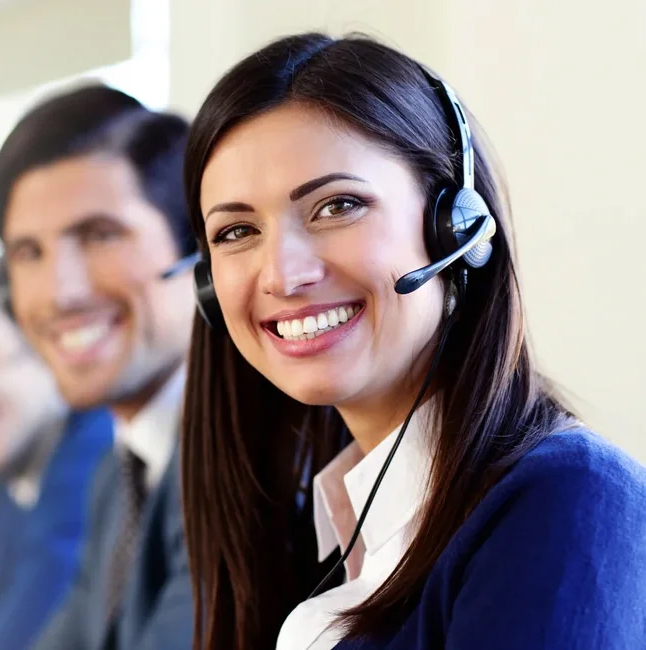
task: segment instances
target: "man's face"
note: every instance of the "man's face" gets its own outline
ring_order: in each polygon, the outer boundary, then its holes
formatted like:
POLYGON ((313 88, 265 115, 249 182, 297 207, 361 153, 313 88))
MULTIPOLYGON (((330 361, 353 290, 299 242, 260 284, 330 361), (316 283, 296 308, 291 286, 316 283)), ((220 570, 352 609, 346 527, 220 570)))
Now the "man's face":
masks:
POLYGON ((137 409, 182 360, 190 336, 193 308, 190 273, 164 281, 158 276, 179 257, 167 220, 142 194, 135 172, 127 161, 112 157, 92 155, 69 159, 29 171, 19 178, 12 189, 5 217, 4 235, 13 309, 22 331, 54 372, 62 394, 73 407, 85 407, 105 403, 137 409))
POLYGON ((8 470, 30 450, 40 437, 50 431, 48 425, 63 415, 65 409, 56 389, 55 381, 49 370, 37 356, 29 349, 20 336, 15 326, 4 312, 0 312, 0 473, 8 470))

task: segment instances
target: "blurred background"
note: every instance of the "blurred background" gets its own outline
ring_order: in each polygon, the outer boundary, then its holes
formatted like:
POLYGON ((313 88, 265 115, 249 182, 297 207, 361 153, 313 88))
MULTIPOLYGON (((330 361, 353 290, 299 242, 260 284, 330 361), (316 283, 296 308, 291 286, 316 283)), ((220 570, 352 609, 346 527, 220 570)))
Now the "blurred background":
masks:
POLYGON ((442 74, 456 89, 484 127, 506 169, 515 216, 522 283, 525 291, 530 333, 540 365, 592 427, 646 462, 646 328, 644 243, 646 223, 641 195, 644 187, 646 138, 642 120, 646 110, 646 0, 622 0, 612 3, 594 3, 584 0, 359 0, 109 0, 0 0, 0 143, 25 109, 53 89, 98 79, 132 94, 151 108, 172 108, 190 119, 217 78, 235 61, 274 37, 307 29, 324 29, 338 35, 351 31, 366 32, 410 53, 442 74))

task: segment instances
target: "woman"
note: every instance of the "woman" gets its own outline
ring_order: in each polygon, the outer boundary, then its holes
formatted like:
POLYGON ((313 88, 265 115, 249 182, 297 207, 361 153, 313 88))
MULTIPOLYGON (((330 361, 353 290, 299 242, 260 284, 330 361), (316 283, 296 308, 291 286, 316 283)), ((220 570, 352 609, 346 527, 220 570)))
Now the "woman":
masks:
POLYGON ((184 485, 189 551, 197 601, 196 648, 301 650, 403 648, 483 649, 636 648, 646 644, 646 620, 641 603, 646 595, 646 478, 641 467, 580 426, 537 373, 528 351, 505 192, 480 135, 470 144, 468 126, 449 89, 406 56, 365 38, 334 39, 310 33, 280 40, 241 62, 216 85, 197 116, 188 143, 186 177, 192 217, 204 257, 195 274, 203 319, 196 320, 191 354, 184 443, 184 485), (338 558, 337 546, 344 550, 345 565, 310 595, 338 558), (474 154, 476 195, 469 189, 474 154), (368 508, 358 539, 355 529, 367 504, 368 508))

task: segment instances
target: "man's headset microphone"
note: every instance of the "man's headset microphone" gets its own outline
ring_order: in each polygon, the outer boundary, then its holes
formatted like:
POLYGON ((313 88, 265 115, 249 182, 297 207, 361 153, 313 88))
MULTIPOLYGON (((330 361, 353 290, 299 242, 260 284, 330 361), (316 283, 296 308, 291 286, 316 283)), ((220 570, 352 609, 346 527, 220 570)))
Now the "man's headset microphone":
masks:
MULTIPOLYGON (((456 158, 462 162, 456 166, 459 175, 454 186, 442 188, 437 197, 431 217, 427 221, 427 240, 439 255, 438 261, 406 274, 395 283, 394 290, 399 294, 408 294, 418 289, 441 272, 457 262, 461 262, 455 274, 458 279, 458 303, 463 298, 469 269, 481 269, 489 260, 493 251, 491 240, 496 232, 496 223, 484 200, 475 189, 474 153, 470 130, 465 113, 454 91, 443 81, 434 77, 424 68, 420 66, 422 73, 441 101, 446 118, 456 144, 456 158)), ((356 542, 373 500, 413 415, 426 393, 434 375, 453 320, 452 313, 445 326, 426 378, 373 485, 349 543, 341 557, 309 597, 317 595, 344 564, 356 542)), ((194 289, 197 307, 202 317, 210 328, 218 328, 223 322, 213 283, 209 259, 202 259, 199 252, 182 258, 158 276, 164 281, 193 268, 194 275, 194 289)), ((5 269, 0 268, 0 297, 5 296, 5 306, 9 308, 8 276, 5 269)), ((0 246, 0 264, 3 262, 0 246)))

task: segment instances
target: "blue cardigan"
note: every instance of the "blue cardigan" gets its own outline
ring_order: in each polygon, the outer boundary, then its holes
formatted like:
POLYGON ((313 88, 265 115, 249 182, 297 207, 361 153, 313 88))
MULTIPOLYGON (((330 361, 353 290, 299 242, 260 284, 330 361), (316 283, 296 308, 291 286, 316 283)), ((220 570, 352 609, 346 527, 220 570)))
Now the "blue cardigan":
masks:
POLYGON ((80 559, 80 550, 85 531, 87 507, 92 477, 99 461, 112 446, 112 419, 106 411, 96 410, 71 414, 58 445, 43 476, 39 500, 32 510, 23 510, 9 496, 5 485, 0 484, 0 649, 5 650, 26 650, 64 597, 76 574, 80 559))
POLYGON ((339 642, 336 650, 625 650, 646 649, 646 469, 594 434, 579 429, 552 435, 524 457, 506 477, 492 489, 452 539, 426 581, 425 587, 408 618, 387 639, 339 642))

